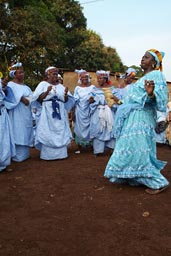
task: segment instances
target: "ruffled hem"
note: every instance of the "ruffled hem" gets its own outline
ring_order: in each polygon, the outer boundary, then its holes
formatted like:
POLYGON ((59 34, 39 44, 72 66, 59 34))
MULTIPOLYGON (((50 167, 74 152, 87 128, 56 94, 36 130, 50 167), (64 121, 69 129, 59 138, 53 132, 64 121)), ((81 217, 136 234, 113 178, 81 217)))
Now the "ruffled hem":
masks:
POLYGON ((112 178, 116 179, 119 178, 129 178, 127 179, 137 178, 144 177, 142 178, 148 177, 148 178, 152 177, 157 174, 155 173, 160 173, 160 171, 164 168, 167 163, 168 162, 162 161, 158 161, 157 163, 157 167, 153 167, 153 166, 148 167, 148 169, 147 171, 147 167, 145 167, 137 166, 137 168, 129 167, 128 168, 123 170, 121 169, 116 169, 113 167, 109 165, 106 168, 104 175, 104 177, 111 179, 112 178))

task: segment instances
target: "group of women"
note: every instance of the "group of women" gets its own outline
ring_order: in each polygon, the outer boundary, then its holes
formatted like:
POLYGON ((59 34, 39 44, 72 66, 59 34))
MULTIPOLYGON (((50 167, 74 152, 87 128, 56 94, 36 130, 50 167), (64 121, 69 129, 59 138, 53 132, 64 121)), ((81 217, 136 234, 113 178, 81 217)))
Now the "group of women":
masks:
POLYGON ((142 58, 141 65, 145 75, 132 85, 132 79, 135 75, 136 71, 132 69, 128 69, 124 78, 125 83, 119 88, 114 87, 110 81, 109 72, 101 70, 96 71, 97 76, 98 86, 92 85, 89 73, 84 70, 76 70, 79 79, 73 95, 67 90, 69 89, 59 82, 58 71, 56 67, 50 67, 45 70, 45 79, 39 83, 33 94, 28 86, 24 84, 24 71, 21 63, 12 66, 10 76, 13 80, 6 84, 2 80, 0 90, 1 132, 0 136, 4 144, 8 144, 8 147, 0 146, 0 170, 6 169, 10 162, 10 158, 15 161, 22 161, 29 158, 29 151, 30 147, 33 143, 33 137, 32 108, 36 109, 36 118, 35 147, 40 150, 40 158, 46 160, 64 159, 68 156, 67 149, 72 139, 72 133, 69 125, 68 114, 70 111, 74 111, 74 133, 76 143, 81 146, 93 145, 93 153, 96 155, 102 154, 106 149, 114 149, 105 170, 104 176, 114 183, 123 183, 127 182, 131 185, 143 185, 147 186, 146 192, 150 194, 155 194, 159 193, 167 188, 169 183, 160 172, 164 167, 166 162, 159 161, 156 157, 156 145, 155 132, 156 116, 157 110, 165 113, 167 102, 167 86, 165 78, 162 72, 162 60, 165 54, 155 49, 149 49, 142 58))

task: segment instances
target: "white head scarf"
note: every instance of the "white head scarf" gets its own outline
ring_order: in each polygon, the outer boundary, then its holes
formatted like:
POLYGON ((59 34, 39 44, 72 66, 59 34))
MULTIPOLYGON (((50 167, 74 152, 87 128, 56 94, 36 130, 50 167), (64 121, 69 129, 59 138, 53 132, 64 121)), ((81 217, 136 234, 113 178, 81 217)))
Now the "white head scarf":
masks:
POLYGON ((9 71, 9 75, 11 78, 15 78, 15 74, 16 70, 22 68, 22 63, 20 62, 18 62, 16 63, 11 66, 11 70, 9 71))
POLYGON ((87 75, 90 80, 90 76, 89 73, 85 70, 82 69, 78 70, 76 69, 75 71, 78 75, 78 83, 81 84, 81 76, 83 75, 87 75))
POLYGON ((56 69, 57 71, 57 68, 53 66, 49 66, 51 67, 46 68, 45 73, 47 76, 48 72, 49 71, 53 69, 56 69))
POLYGON ((98 70, 97 72, 96 70, 96 75, 99 76, 107 77, 109 80, 110 75, 110 71, 98 70))
POLYGON ((123 79, 130 76, 134 77, 138 72, 140 70, 132 68, 131 67, 126 70, 125 74, 121 75, 120 78, 124 78, 123 79))

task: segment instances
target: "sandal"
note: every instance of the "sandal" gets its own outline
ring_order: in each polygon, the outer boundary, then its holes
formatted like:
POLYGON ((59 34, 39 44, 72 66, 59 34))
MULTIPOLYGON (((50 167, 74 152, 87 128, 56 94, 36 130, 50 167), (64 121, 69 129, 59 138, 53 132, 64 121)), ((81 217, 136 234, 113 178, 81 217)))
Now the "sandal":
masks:
POLYGON ((158 194, 165 190, 169 187, 169 185, 164 187, 163 187, 159 189, 146 189, 145 191, 147 194, 154 195, 158 194))

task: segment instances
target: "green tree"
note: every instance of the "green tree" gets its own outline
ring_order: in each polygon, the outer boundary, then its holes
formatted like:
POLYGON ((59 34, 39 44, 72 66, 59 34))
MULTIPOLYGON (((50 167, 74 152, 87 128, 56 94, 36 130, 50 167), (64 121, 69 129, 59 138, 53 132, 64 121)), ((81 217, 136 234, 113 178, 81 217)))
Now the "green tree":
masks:
POLYGON ((94 71, 100 69, 109 70, 113 72, 123 70, 123 65, 115 49, 110 47, 106 47, 103 43, 103 42, 100 36, 95 32, 91 30, 87 30, 86 33, 86 38, 82 43, 77 49, 75 56, 75 66, 78 68, 84 68, 88 70, 94 71))
POLYGON ((7 69, 7 63, 14 59, 19 59, 25 67, 28 84, 36 85, 44 73, 45 68, 50 65, 54 65, 61 68, 75 69, 81 67, 91 70, 104 69, 115 71, 122 69, 123 65, 115 49, 105 46, 100 36, 94 32, 86 29, 86 19, 83 14, 81 5, 77 1, 73 0, 1 0, 0 7, 0 55, 1 71, 7 69))

